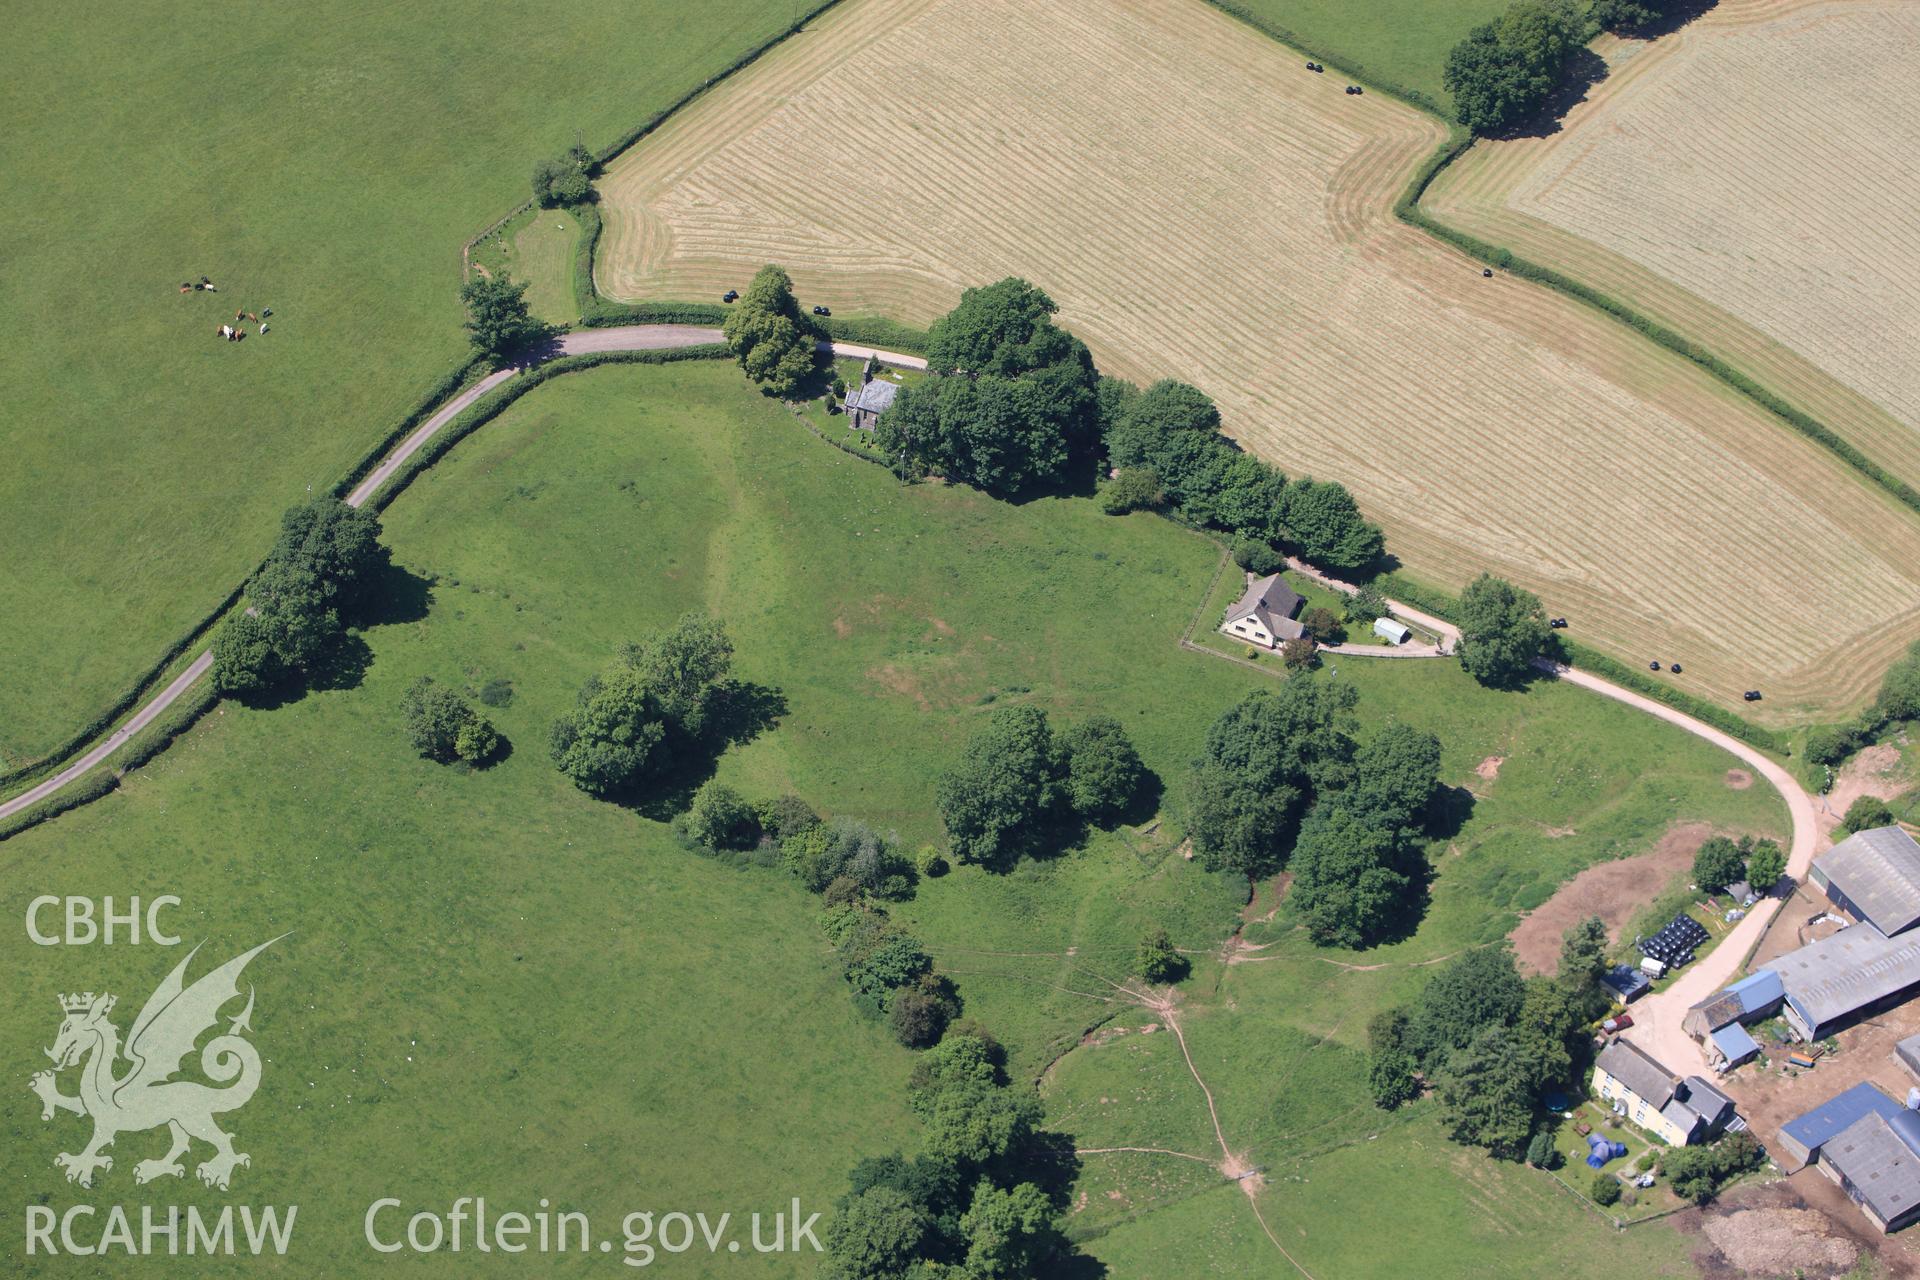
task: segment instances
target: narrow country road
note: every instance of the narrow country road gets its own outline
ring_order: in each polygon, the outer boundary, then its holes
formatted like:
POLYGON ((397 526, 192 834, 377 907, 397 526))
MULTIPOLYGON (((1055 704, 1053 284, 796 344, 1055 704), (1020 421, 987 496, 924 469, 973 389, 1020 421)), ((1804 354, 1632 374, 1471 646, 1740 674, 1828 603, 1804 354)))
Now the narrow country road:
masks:
MULTIPOLYGON (((172 705, 212 667, 211 648, 202 650, 188 667, 116 729, 75 760, 26 792, 0 803, 2 819, 44 800, 98 766, 172 705)), ((676 325, 638 325, 590 329, 563 334, 547 357, 615 351, 683 348, 723 342, 722 331, 716 328, 676 325)), ((346 497, 348 505, 362 507, 401 466, 454 418, 492 390, 522 370, 518 366, 497 371, 450 399, 409 435, 346 497)), ((819 348, 841 358, 872 359, 887 365, 924 371, 927 362, 919 357, 850 344, 821 341, 819 348)))
MULTIPOLYGON (((1641 1000, 1634 1008, 1636 1025, 1625 1034, 1670 1068, 1684 1074, 1707 1069, 1703 1052, 1679 1025, 1688 1007, 1728 983, 1781 905, 1772 899, 1757 905, 1716 948, 1665 991, 1641 1000)), ((1813 800, 1787 770, 1748 745, 1671 707, 1586 672, 1541 660, 1537 664, 1544 673, 1613 699, 1690 732, 1737 757, 1770 783, 1786 801, 1793 827, 1787 874, 1804 877, 1820 839, 1813 800)), ((1 819, 52 795, 94 769, 175 702, 212 667, 209 648, 127 721, 70 764, 19 796, 0 803, 1 819)), ((680 348, 722 341, 719 329, 674 325, 589 329, 562 336, 553 355, 680 348)), ((512 368, 496 372, 452 398, 411 433, 347 496, 348 504, 364 506, 400 467, 462 411, 521 370, 512 368)), ((822 342, 821 349, 841 358, 867 359, 904 368, 925 369, 925 359, 856 345, 822 342)), ((1452 624, 1403 603, 1388 600, 1395 615, 1440 636, 1446 649, 1458 644, 1459 632, 1452 624)), ((1351 594, 1355 587, 1290 557, 1291 567, 1330 588, 1351 594)))

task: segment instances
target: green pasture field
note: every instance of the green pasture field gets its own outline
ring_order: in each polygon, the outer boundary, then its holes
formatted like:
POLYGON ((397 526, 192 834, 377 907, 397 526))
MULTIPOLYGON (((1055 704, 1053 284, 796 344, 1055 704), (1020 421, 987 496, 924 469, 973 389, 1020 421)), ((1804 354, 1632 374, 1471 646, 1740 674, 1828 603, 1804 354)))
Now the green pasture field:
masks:
POLYGON ((608 144, 795 20, 791 0, 713 0, 693 16, 672 0, 586 0, 463 9, 342 0, 303 5, 186 6, 136 0, 108 7, 28 7, 15 11, 1 57, 0 218, 8 227, 0 315, 17 357, 0 363, 0 601, 0 769, 37 758, 113 704, 186 628, 204 616, 263 555, 286 505, 329 487, 466 354, 458 297, 460 244, 525 195, 534 160, 583 139, 590 148, 608 144), (229 345, 214 335, 223 318, 271 306, 271 332, 229 345), (179 284, 205 274, 220 292, 178 294, 179 284))
POLYGON ((473 246, 472 261, 480 269, 528 285, 526 298, 533 316, 553 325, 572 324, 580 318, 581 309, 573 289, 573 262, 581 230, 579 221, 569 209, 532 208, 518 215, 473 246))
POLYGON ((1329 58, 1337 58, 1358 71, 1425 94, 1445 108, 1452 103, 1441 82, 1446 55, 1472 28, 1501 14, 1511 0, 1226 0, 1221 6, 1276 34, 1288 35, 1329 58))
MULTIPOLYGON (((1107 518, 1086 498, 1004 504, 960 487, 898 485, 886 471, 823 445, 722 361, 577 373, 526 397, 420 477, 383 517, 404 580, 359 680, 264 711, 226 704, 110 797, 0 844, 17 918, 34 894, 182 896, 173 921, 209 964, 291 929, 251 970, 267 1084, 233 1124, 254 1159, 235 1184, 251 1204, 302 1204, 296 1260, 328 1257, 329 1274, 360 1275, 382 1263, 359 1244, 360 1214, 379 1195, 442 1207, 464 1193, 504 1206, 545 1196, 609 1219, 630 1208, 765 1211, 795 1194, 825 1206, 856 1157, 918 1142, 902 1102, 911 1056, 854 1011, 818 930, 816 903, 776 870, 735 870, 680 849, 660 823, 578 793, 546 760, 546 727, 620 644, 694 607, 713 611, 737 641, 737 674, 784 695, 778 726, 722 758, 719 774, 756 798, 791 788, 826 812, 867 818, 912 844, 940 839, 932 780, 992 707, 1031 701, 1064 723, 1099 710, 1119 717, 1168 789, 1163 820, 1091 837, 1083 847, 1001 876, 962 867, 896 908, 1010 1050, 1015 1078, 1041 1082, 1053 1122, 1084 1146, 1153 1145, 1214 1158, 1212 1123, 1169 1033, 1118 992, 1140 934, 1162 924, 1195 956, 1180 1015, 1230 1145, 1270 1171, 1261 1210, 1317 1274, 1356 1274, 1373 1246, 1437 1275, 1480 1273, 1518 1238, 1590 1243, 1585 1211, 1562 1193, 1447 1144, 1423 1104, 1391 1118, 1370 1107, 1358 1068, 1370 1012, 1417 992, 1429 962, 1510 929, 1518 904, 1595 860, 1642 851, 1677 816, 1779 832, 1783 816, 1768 792, 1724 788, 1725 757, 1669 727, 1568 687, 1492 694, 1445 662, 1341 663, 1367 728, 1397 717, 1443 735, 1446 777, 1485 791, 1441 846, 1433 909, 1413 938, 1365 953, 1315 950, 1284 914, 1245 926, 1252 963, 1220 963, 1247 891, 1180 856, 1181 773, 1219 710, 1272 677, 1175 646, 1219 556, 1208 539, 1146 514, 1107 518), (418 674, 471 689, 510 680, 512 702, 487 711, 513 745, 504 761, 472 774, 418 760, 404 742, 398 702, 418 674), (1340 1219, 1391 1188, 1411 1216, 1389 1242, 1340 1219), (1496 752, 1508 761, 1489 787, 1472 767, 1496 752)), ((1122 1277, 1274 1261, 1243 1196, 1201 1161, 1089 1154, 1074 1231, 1122 1277)), ((0 977, 13 992, 0 1040, 24 1081, 57 1024, 56 991, 112 987, 126 1018, 179 954, 152 947, 40 949, 16 932, 0 946, 0 977)), ((135 1189, 128 1170, 157 1139, 128 1134, 103 1185, 85 1193, 62 1182, 50 1159, 79 1140, 79 1120, 47 1125, 24 1086, 0 1094, 0 1125, 19 1202, 225 1203, 199 1188, 135 1189)), ((1571 1275, 1627 1247, 1652 1275, 1684 1253, 1676 1237, 1646 1234, 1612 1250, 1567 1248, 1571 1275)), ((514 1274, 522 1262, 469 1254, 416 1261, 421 1274, 514 1274)), ((14 1213, 0 1249, 21 1256, 14 1213)), ((65 1259, 26 1274, 73 1274, 65 1259)))

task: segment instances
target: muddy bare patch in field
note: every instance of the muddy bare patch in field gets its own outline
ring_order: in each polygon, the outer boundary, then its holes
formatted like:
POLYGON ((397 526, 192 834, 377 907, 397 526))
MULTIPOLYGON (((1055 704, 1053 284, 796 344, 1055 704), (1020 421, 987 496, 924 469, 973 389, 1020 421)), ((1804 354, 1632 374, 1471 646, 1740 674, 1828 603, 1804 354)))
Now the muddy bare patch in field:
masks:
POLYGON ((1663 889, 1677 871, 1690 865, 1694 854, 1711 833, 1710 825, 1699 821, 1673 824, 1649 852, 1589 867, 1562 886, 1546 903, 1523 918, 1511 934, 1518 961, 1527 971, 1551 974, 1556 970, 1562 934, 1572 923, 1596 915, 1606 924, 1610 940, 1617 942, 1622 928, 1634 914, 1663 889))

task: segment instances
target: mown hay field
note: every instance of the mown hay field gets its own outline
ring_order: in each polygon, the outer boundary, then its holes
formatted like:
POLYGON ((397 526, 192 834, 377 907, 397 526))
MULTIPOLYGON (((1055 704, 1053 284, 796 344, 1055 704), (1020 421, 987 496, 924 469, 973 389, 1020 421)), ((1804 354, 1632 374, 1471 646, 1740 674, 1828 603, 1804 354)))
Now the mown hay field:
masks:
POLYGON ((1767 715, 1824 714, 1865 697, 1885 662, 1920 630, 1920 530, 1912 517, 1826 454, 1687 363, 1592 310, 1515 279, 1482 280, 1478 265, 1390 217, 1391 200, 1443 134, 1438 121, 1376 95, 1352 98, 1285 48, 1198 2, 854 2, 705 99, 614 164, 602 184, 608 227, 598 268, 602 290, 622 298, 717 296, 769 259, 789 266, 806 300, 925 324, 951 306, 963 287, 1018 272, 1045 286, 1106 370, 1136 379, 1179 376, 1215 395, 1236 438, 1287 468, 1349 483, 1413 572, 1450 587, 1487 568, 1536 588, 1579 636, 1633 659, 1682 660, 1687 688, 1725 702, 1758 684, 1767 715))
POLYGON ((1900 0, 1725 0, 1698 20, 1652 43, 1608 40, 1601 46, 1612 72, 1550 136, 1479 144, 1432 187, 1425 203, 1441 219, 1594 284, 1690 335, 1819 418, 1908 483, 1920 484, 1920 191, 1920 79, 1920 8, 1900 0))

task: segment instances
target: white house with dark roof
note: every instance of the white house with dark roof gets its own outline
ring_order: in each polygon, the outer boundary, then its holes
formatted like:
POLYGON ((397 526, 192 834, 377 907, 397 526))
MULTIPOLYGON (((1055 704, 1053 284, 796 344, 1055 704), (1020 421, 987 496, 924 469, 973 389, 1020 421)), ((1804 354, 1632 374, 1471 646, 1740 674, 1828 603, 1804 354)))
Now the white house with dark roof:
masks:
POLYGON ((1294 618, 1304 599, 1289 587, 1278 573, 1251 582, 1241 597, 1228 609, 1220 628, 1221 632, 1232 637, 1271 648, 1306 634, 1305 628, 1294 618))

